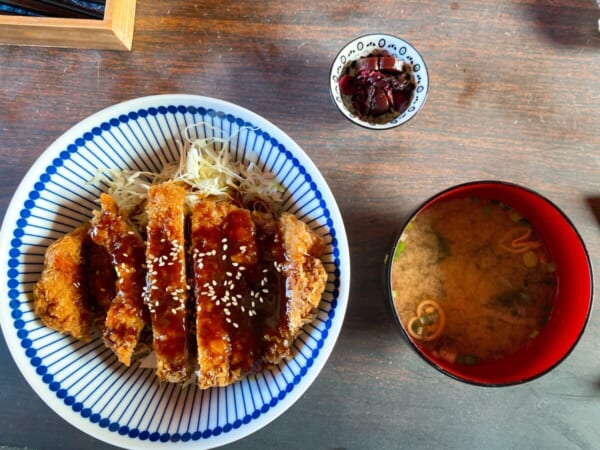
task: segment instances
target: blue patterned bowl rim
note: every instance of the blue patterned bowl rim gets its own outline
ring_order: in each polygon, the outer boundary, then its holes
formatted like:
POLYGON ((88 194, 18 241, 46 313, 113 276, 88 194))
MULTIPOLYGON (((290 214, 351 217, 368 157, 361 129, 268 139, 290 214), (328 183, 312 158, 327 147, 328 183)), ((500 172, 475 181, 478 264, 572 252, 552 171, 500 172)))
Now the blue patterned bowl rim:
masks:
MULTIPOLYGON (((340 332, 347 306, 350 281, 350 264, 347 238, 339 209, 325 180, 309 157, 290 137, 266 119, 242 107, 214 98, 183 94, 165 94, 134 99, 103 109, 78 123, 51 144, 32 166, 18 187, 7 210, 0 235, 0 269, 4 275, 1 287, 0 324, 11 355, 25 378, 36 392, 56 413, 81 430, 101 440, 121 447, 142 449, 162 447, 212 448, 238 440, 265 426, 288 409, 309 387, 326 363, 340 332), (172 160, 177 154, 175 141, 181 140, 181 125, 203 122, 220 128, 225 134, 239 132, 234 144, 236 157, 243 160, 256 156, 262 168, 273 171, 286 189, 284 206, 326 239, 326 253, 323 258, 328 274, 327 286, 315 321, 305 327, 295 344, 296 354, 292 359, 254 377, 248 377, 228 387, 202 391, 193 386, 182 387, 156 383, 152 370, 120 366, 98 338, 85 345, 44 327, 32 312, 32 288, 41 270, 44 251, 48 244, 90 216, 96 198, 105 188, 101 183, 89 184, 96 167, 106 167, 158 169, 160 157, 172 160)), ((201 134, 212 133, 206 126, 201 134)))

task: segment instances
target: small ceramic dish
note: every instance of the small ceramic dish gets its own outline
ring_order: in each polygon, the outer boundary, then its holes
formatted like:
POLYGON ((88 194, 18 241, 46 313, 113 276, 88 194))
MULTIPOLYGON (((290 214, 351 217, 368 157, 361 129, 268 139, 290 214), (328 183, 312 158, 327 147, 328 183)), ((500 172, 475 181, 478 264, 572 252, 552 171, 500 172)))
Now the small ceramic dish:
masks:
POLYGON ((407 122, 416 115, 423 106, 427 97, 429 82, 427 67, 421 55, 411 44, 404 40, 392 35, 380 33, 376 33, 359 37, 351 41, 342 48, 333 61, 330 72, 329 84, 332 100, 342 114, 353 123, 369 129, 381 130, 394 128, 407 122), (413 89, 406 106, 402 108, 399 113, 385 115, 386 120, 382 123, 377 119, 366 117, 357 112, 348 96, 343 95, 340 89, 340 81, 354 63, 362 58, 369 57, 375 55, 384 55, 392 57, 401 62, 404 67, 409 69, 413 82, 413 89))
POLYGON ((386 284, 393 314, 410 346, 428 363, 443 373, 460 381, 483 386, 507 386, 527 382, 550 372, 570 354, 583 334, 591 312, 593 295, 593 273, 588 253, 580 235, 571 221, 553 202, 528 188, 502 181, 477 181, 452 187, 436 194, 418 207, 401 229, 386 263, 386 284), (510 241, 510 249, 505 246, 506 228, 509 232, 527 230, 527 236, 510 241), (433 314, 427 317, 418 311, 425 302, 433 314), (414 330, 414 318, 432 320, 414 330), (415 300, 420 302, 416 308, 418 317, 409 317, 415 300), (443 204, 445 209, 429 214, 424 213, 443 204), (527 252, 535 255, 534 264, 528 263, 527 252), (510 224, 499 227, 501 219, 510 224), (434 333, 418 334, 431 329, 434 333), (519 327, 526 324, 534 330, 519 327), (463 353, 467 348, 476 352, 463 353))

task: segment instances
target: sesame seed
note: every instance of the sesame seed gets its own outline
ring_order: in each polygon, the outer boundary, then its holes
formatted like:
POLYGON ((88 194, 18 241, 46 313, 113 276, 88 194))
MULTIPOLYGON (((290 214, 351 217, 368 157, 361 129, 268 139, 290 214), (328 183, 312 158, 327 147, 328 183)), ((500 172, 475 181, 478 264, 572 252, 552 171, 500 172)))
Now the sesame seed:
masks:
POLYGON ((229 323, 231 323, 231 319, 228 317, 226 317, 226 321, 229 323))
POLYGON ((233 323, 233 326, 237 329, 238 328, 238 324, 237 323, 233 323))

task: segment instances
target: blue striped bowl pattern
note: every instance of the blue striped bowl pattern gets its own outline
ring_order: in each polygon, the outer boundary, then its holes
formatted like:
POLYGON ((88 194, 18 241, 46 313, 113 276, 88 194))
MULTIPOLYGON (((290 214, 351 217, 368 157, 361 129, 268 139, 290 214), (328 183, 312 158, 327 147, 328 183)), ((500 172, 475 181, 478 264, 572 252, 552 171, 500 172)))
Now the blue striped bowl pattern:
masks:
MULTIPOLYGON (((128 448, 184 447, 204 448, 222 445, 244 437, 269 423, 285 411, 305 392, 323 367, 332 350, 341 328, 348 300, 350 268, 347 238, 336 202, 324 179, 307 155, 285 133, 263 118, 243 108, 220 100, 190 95, 160 95, 131 100, 105 109, 80 122, 53 143, 30 169, 17 190, 6 213, 0 237, 0 269, 3 276, 0 294, 0 324, 12 355, 24 376, 41 398, 63 418, 86 433, 111 444, 128 448), (98 168, 113 168, 158 171, 162 160, 173 161, 178 157, 177 141, 183 142, 182 128, 199 121, 223 131, 221 137, 237 135, 230 145, 237 159, 246 161, 256 155, 261 168, 273 172, 285 188, 284 207, 306 223, 326 240, 326 252, 323 259, 329 277, 316 320, 305 327, 295 343, 295 356, 277 367, 223 388, 200 390, 194 385, 183 386, 157 382, 152 369, 143 369, 134 364, 128 368, 120 364, 98 337, 86 344, 46 328, 33 313, 32 289, 40 274, 45 250, 50 243, 90 217, 100 193, 107 189, 103 182, 90 184, 98 168)), ((199 128, 199 135, 212 136, 212 127, 199 128)))

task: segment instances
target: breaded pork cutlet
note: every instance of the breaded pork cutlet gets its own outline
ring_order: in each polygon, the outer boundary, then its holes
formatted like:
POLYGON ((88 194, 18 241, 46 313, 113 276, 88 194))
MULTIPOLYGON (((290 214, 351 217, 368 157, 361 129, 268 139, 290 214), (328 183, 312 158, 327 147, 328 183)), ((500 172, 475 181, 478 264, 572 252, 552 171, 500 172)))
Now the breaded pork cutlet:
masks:
POLYGON ((105 248, 94 243, 88 235, 83 244, 83 252, 85 260, 84 277, 84 285, 87 291, 90 304, 93 306, 96 325, 101 334, 103 332, 107 314, 109 309, 116 294, 116 275, 111 258, 105 248))
POLYGON ((61 333, 69 334, 80 340, 87 341, 91 340, 93 325, 93 312, 88 302, 87 293, 84 281, 84 267, 83 244, 87 238, 88 224, 84 224, 51 244, 46 251, 43 268, 40 279, 33 288, 34 310, 45 325, 61 333))
POLYGON ((102 194, 100 198, 101 210, 95 211, 91 221, 90 236, 95 243, 105 248, 110 256, 116 272, 116 294, 108 311, 104 326, 103 335, 104 342, 117 356, 122 363, 129 367, 134 352, 139 341, 141 332, 146 323, 146 314, 142 297, 145 284, 145 246, 143 240, 133 227, 124 217, 119 214, 117 204, 109 194, 102 194))
POLYGON ((255 212, 252 217, 258 225, 263 258, 271 261, 284 280, 284 289, 278 299, 280 305, 270 305, 272 318, 264 321, 263 337, 265 341, 263 359, 269 364, 277 364, 283 358, 290 357, 293 342, 300 332, 302 327, 314 319, 327 279, 327 274, 320 259, 324 251, 324 240, 292 214, 285 213, 276 221, 266 214, 255 212))
POLYGON ((231 319, 225 309, 227 287, 226 283, 224 264, 227 258, 227 243, 222 231, 224 220, 234 206, 224 202, 201 201, 192 207, 191 220, 190 247, 194 277, 194 285, 196 316, 196 331, 198 362, 198 372, 197 383, 202 388, 228 385, 231 381, 230 362, 232 350, 230 331, 231 319))
POLYGON ((157 362, 156 374, 161 381, 175 382, 185 382, 192 373, 188 341, 189 335, 189 322, 187 308, 188 293, 187 288, 185 250, 185 189, 173 183, 163 183, 150 187, 146 211, 148 215, 146 256, 147 272, 144 300, 150 312, 153 336, 153 345, 157 362))
POLYGON ((257 297, 260 290, 272 289, 267 283, 267 276, 260 271, 260 258, 255 225, 252 219, 250 211, 233 206, 223 221, 222 253, 221 258, 225 272, 225 282, 226 288, 223 301, 228 313, 232 349, 230 362, 231 382, 235 381, 247 373, 254 373, 262 369, 260 334, 261 324, 256 308, 259 301, 257 297))

